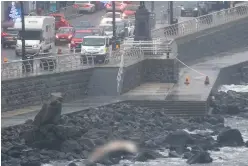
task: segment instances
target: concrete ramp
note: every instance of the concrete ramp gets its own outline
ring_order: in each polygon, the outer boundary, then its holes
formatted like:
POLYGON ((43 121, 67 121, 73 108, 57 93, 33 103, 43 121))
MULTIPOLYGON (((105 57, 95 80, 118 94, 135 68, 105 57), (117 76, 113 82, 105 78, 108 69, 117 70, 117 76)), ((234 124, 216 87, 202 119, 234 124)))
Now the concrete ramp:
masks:
POLYGON ((116 80, 118 72, 118 68, 114 67, 98 67, 94 69, 88 85, 88 95, 91 96, 116 96, 118 95, 117 90, 117 80, 116 80))

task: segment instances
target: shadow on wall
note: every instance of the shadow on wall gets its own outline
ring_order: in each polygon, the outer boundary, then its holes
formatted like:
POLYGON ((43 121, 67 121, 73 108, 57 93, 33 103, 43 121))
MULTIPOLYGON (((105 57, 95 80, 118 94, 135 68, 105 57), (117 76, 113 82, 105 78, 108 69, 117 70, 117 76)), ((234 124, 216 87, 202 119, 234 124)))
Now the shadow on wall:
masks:
POLYGON ((226 52, 231 52, 248 46, 248 17, 240 20, 220 26, 206 30, 177 39, 176 40, 178 47, 178 58, 187 64, 193 64, 196 59, 205 58, 211 56, 217 55, 226 52))

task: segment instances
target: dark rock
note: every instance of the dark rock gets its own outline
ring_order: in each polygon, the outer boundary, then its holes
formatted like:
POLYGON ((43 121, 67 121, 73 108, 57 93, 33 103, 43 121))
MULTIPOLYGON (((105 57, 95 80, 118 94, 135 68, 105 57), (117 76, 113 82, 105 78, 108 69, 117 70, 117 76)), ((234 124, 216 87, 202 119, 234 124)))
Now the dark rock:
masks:
POLYGON ((182 156, 177 153, 178 152, 173 151, 169 151, 168 156, 168 157, 175 158, 181 158, 182 156))
POLYGON ((148 160, 153 160, 157 158, 164 158, 164 156, 159 153, 156 152, 151 150, 145 150, 137 154, 137 156, 135 158, 136 161, 139 161, 144 162, 148 160))
POLYGON ((72 162, 67 165, 68 166, 77 166, 77 164, 73 162, 72 162))
POLYGON ((51 102, 47 104, 48 103, 43 104, 42 108, 41 109, 37 115, 35 116, 34 121, 33 123, 37 126, 40 126, 48 124, 53 124, 58 122, 60 118, 61 114, 62 106, 62 98, 60 97, 59 97, 52 99, 52 101, 51 102))
POLYGON ((221 132, 217 137, 217 142, 222 146, 243 146, 244 144, 244 142, 241 134, 239 130, 237 129, 228 129, 226 130, 221 132))
POLYGON ((193 154, 190 152, 185 152, 183 155, 183 159, 187 159, 191 158, 194 154, 193 154))
POLYGON ((236 115, 240 113, 241 111, 238 105, 235 105, 231 104, 227 106, 227 114, 234 115, 236 115))
POLYGON ((77 153, 80 154, 81 150, 81 146, 79 145, 77 141, 73 140, 67 140, 63 142, 61 146, 61 151, 66 153, 71 152, 77 153))
POLYGON ((84 149, 91 151, 95 146, 94 142, 90 139, 81 137, 78 141, 79 144, 84 147, 84 149))
POLYGON ((210 163, 214 160, 210 157, 210 154, 209 153, 205 151, 200 151, 202 152, 199 152, 191 156, 187 161, 188 164, 205 163, 210 163))
POLYGON ((193 144, 198 146, 205 150, 211 150, 216 147, 216 141, 210 136, 203 136, 199 134, 191 134, 191 135, 193 138, 193 144))
POLYGON ((248 141, 246 141, 245 144, 246 147, 248 147, 248 141))
POLYGON ((172 133, 171 133, 166 137, 165 142, 165 143, 171 147, 180 147, 184 149, 188 144, 192 144, 194 140, 190 135, 190 134, 185 131, 181 130, 177 130, 179 131, 176 131, 172 133))
POLYGON ((22 162, 21 165, 22 166, 40 166, 43 164, 39 161, 24 161, 26 162, 22 162))

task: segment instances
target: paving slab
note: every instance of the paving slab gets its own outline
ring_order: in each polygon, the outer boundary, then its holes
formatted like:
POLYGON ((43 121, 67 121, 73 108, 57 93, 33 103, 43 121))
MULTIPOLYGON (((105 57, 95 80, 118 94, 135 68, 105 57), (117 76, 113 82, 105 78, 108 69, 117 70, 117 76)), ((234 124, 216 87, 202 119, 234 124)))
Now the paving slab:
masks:
POLYGON ((227 53, 226 55, 211 57, 212 58, 207 60, 207 59, 203 62, 198 63, 190 66, 189 67, 185 67, 180 70, 180 77, 178 82, 172 89, 170 93, 167 97, 167 100, 174 100, 197 101, 206 101, 209 96, 209 95, 222 68, 248 61, 248 52, 246 49, 246 51, 238 53, 230 54, 227 53), (205 85, 204 82, 206 78, 206 76, 208 76, 210 81, 210 85, 205 85), (185 83, 185 81, 188 76, 189 82, 188 86, 185 83))

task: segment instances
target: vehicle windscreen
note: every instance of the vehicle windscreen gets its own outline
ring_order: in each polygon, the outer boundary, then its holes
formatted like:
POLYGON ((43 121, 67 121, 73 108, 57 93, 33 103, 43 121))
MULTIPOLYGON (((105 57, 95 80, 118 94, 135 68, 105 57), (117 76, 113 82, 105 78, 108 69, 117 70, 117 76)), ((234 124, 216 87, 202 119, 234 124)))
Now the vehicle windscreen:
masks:
POLYGON ((91 32, 76 32, 74 38, 82 38, 86 36, 90 36, 94 34, 91 32))
MULTIPOLYGON (((107 13, 106 15, 105 13, 105 18, 112 18, 113 14, 111 13, 107 13)), ((116 18, 121 18, 121 14, 117 13, 115 14, 116 18)))
POLYGON ((71 28, 60 28, 58 31, 58 33, 66 34, 69 33, 70 33, 74 30, 71 28))
MULTIPOLYGON (((198 2, 196 1, 186 1, 188 2, 183 2, 181 3, 184 8, 187 9, 185 8, 189 9, 192 9, 196 7, 197 7, 198 2)), ((178 0, 178 2, 179 2, 179 1, 178 0)))
POLYGON ((139 6, 136 6, 130 5, 126 7, 126 10, 131 11, 136 11, 137 10, 139 6))
POLYGON ((55 22, 57 22, 61 21, 61 16, 54 16, 55 20, 55 22))
POLYGON ((85 46, 104 46, 105 44, 105 39, 103 38, 84 38, 82 45, 85 46))
POLYGON ((103 27, 104 31, 113 31, 113 27, 111 26, 105 26, 103 27))
POLYGON ((7 29, 6 32, 7 34, 14 35, 18 35, 18 31, 13 29, 7 29))
POLYGON ((40 31, 28 31, 26 30, 25 32, 19 31, 18 39, 24 38, 26 40, 41 40, 42 36, 42 32, 40 31))

